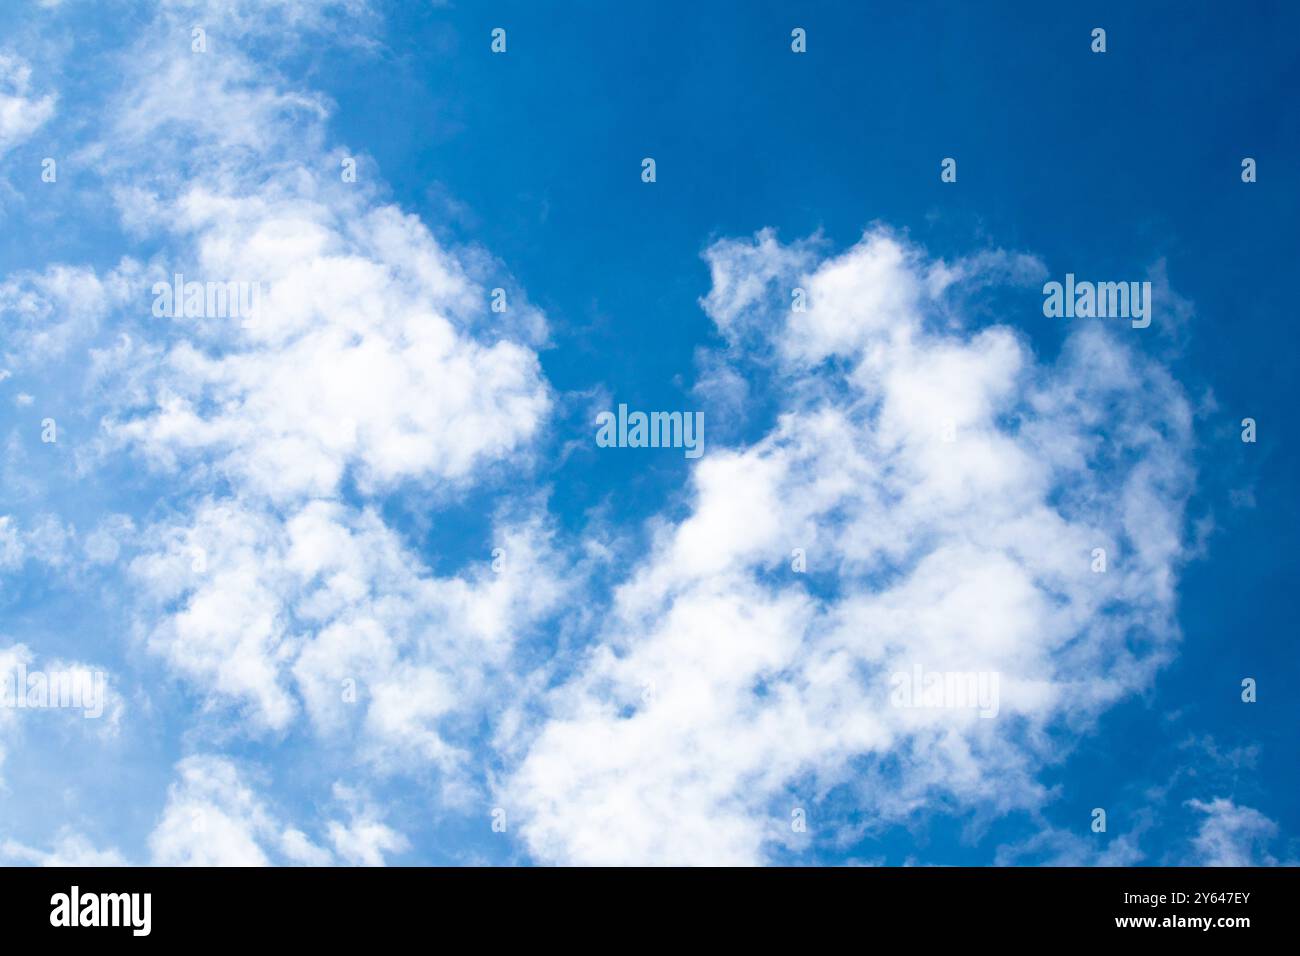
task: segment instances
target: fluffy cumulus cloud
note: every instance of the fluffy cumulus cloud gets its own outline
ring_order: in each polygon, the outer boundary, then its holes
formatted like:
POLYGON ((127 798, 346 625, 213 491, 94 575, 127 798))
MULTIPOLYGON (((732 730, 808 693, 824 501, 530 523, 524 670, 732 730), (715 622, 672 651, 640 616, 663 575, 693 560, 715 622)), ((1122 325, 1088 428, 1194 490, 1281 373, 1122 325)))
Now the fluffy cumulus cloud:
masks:
MULTIPOLYGON (((545 326, 534 321, 522 341, 485 327, 487 293, 416 218, 375 200, 364 166, 358 183, 343 181, 342 166, 354 158, 323 143, 328 103, 255 67, 246 49, 286 41, 278 27, 285 16, 303 30, 311 6, 273 5, 259 18, 257 4, 216 4, 205 9, 208 52, 184 55, 151 39, 133 49, 106 145, 86 150, 105 169, 130 162, 133 176, 116 194, 125 224, 166 244, 146 270, 154 298, 140 289, 139 307, 177 319, 141 401, 126 403, 110 424, 110 433, 162 469, 203 469, 234 481, 239 491, 278 502, 335 495, 348 477, 369 493, 403 482, 466 482, 488 464, 525 451, 551 404, 533 347, 545 326), (163 137, 186 147, 158 158, 152 145, 163 137)), ((192 13, 164 16, 159 32, 186 46, 192 13)), ((123 354, 137 373, 142 356, 123 354)))
POLYGON ((0 314, 5 317, 4 351, 0 357, 9 370, 62 357, 69 349, 91 337, 113 310, 126 304, 140 278, 137 264, 127 258, 116 268, 101 276, 87 267, 55 265, 39 273, 24 272, 10 277, 0 284, 0 314))
POLYGON ((386 854, 406 849, 406 839, 380 821, 372 808, 346 787, 335 787, 335 795, 347 805, 348 820, 330 820, 326 826, 330 847, 320 845, 299 829, 285 822, 273 811, 232 761, 207 754, 188 757, 177 766, 177 779, 170 788, 164 813, 148 839, 152 864, 164 866, 212 866, 327 865, 338 863, 357 865, 382 865, 386 854))
MULTIPOLYGON (((130 566, 145 595, 145 645, 215 706, 226 704, 250 732, 282 731, 303 712, 322 733, 355 723, 370 758, 413 752, 451 772, 463 756, 436 728, 483 698, 485 675, 508 659, 512 639, 554 604, 559 584, 490 570, 486 561, 458 576, 435 578, 372 504, 406 487, 444 498, 473 485, 502 463, 526 469, 532 443, 553 402, 534 351, 545 335, 544 319, 521 302, 516 336, 486 326, 488 293, 471 275, 482 255, 459 257, 440 246, 420 220, 376 199, 371 186, 342 177, 347 153, 323 145, 328 103, 255 66, 248 49, 289 41, 279 28, 287 18, 301 31, 332 25, 318 5, 217 3, 203 7, 207 51, 189 52, 194 5, 168 5, 156 30, 174 43, 143 42, 131 51, 105 143, 86 152, 107 167, 130 160, 135 172, 116 197, 126 227, 163 246, 141 272, 135 312, 154 316, 113 350, 99 351, 97 372, 119 398, 104 419, 104 447, 131 455, 195 493, 181 515, 143 529, 143 551, 130 566), (153 142, 178 136, 187 148, 158 158, 153 142)), ((495 531, 513 566, 526 559, 544 569, 549 541, 540 512, 528 508, 495 531)), ((347 19, 346 4, 329 13, 347 19)))
POLYGON ((151 407, 131 409, 114 426, 115 433, 165 468, 210 464, 252 493, 275 499, 334 495, 349 468, 367 492, 408 480, 464 480, 482 465, 520 450, 536 432, 550 404, 532 349, 507 339, 484 344, 459 330, 452 317, 482 309, 486 299, 416 220, 387 206, 362 213, 339 232, 354 210, 325 205, 218 199, 190 194, 180 201, 198 217, 199 252, 188 281, 257 283, 265 290, 255 320, 236 319, 213 335, 236 339, 216 354, 204 343, 183 339, 163 357, 151 407))
POLYGON ((312 501, 284 519, 209 499, 186 522, 149 532, 165 545, 136 559, 131 570, 156 611, 145 644, 217 705, 226 705, 253 730, 283 730, 303 708, 323 735, 358 734, 366 756, 382 762, 386 756, 418 756, 453 771, 465 755, 441 735, 438 724, 461 708, 486 699, 511 680, 506 665, 516 638, 557 604, 565 586, 538 570, 555 563, 550 532, 538 522, 500 525, 496 538, 504 556, 497 569, 482 561, 478 570, 450 578, 420 573, 421 562, 373 510, 355 511, 338 502, 312 501))
POLYGON ((693 472, 690 514, 662 528, 653 549, 619 589, 607 627, 575 675, 549 694, 546 717, 503 792, 519 814, 529 850, 542 860, 571 863, 756 863, 800 839, 792 813, 847 836, 834 806, 847 793, 875 828, 937 803, 998 811, 1038 807, 1046 797, 1035 771, 1060 755, 1052 727, 1082 727, 1113 702, 1146 686, 1178 637, 1174 614, 1175 581, 1183 554, 1182 514, 1189 487, 1190 410, 1169 375, 1096 326, 1080 328, 1054 364, 1041 365, 1012 326, 962 320, 963 284, 1038 273, 1031 265, 1007 269, 1005 255, 946 265, 881 228, 841 255, 818 259, 810 245, 781 246, 770 233, 717 244, 708 251, 714 286, 704 305, 734 346, 733 361, 760 363, 789 398, 769 432, 750 446, 712 450, 693 472), (926 700, 914 678, 935 671, 981 676, 998 697, 993 708, 906 706, 926 700), (807 311, 790 309, 793 288, 806 290, 807 311))

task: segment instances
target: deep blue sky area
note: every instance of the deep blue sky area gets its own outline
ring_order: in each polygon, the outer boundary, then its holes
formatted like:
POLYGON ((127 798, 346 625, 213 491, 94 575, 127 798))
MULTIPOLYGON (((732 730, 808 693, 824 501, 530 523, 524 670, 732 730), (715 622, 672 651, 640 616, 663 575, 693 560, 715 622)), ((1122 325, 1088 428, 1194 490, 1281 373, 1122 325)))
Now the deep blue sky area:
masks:
MULTIPOLYGON (((1017 812, 990 820, 935 812, 926 828, 868 831, 854 845, 818 846, 818 862, 989 864, 998 848, 1045 828, 1085 834, 1090 808, 1109 807, 1109 840, 1136 833, 1148 863, 1179 863, 1199 821, 1184 801, 1228 796, 1278 824, 1277 858, 1300 858, 1300 668, 1295 621, 1300 617, 1300 539, 1295 288, 1300 236, 1300 4, 1284 2, 902 3, 751 0, 669 3, 456 0, 379 4, 378 43, 298 49, 280 71, 332 100, 327 138, 360 159, 360 175, 451 247, 487 250, 504 286, 522 291, 551 324, 541 367, 560 401, 545 442, 552 451, 591 432, 587 412, 599 400, 657 409, 696 408, 701 352, 724 344, 699 302, 711 285, 703 251, 716 240, 772 228, 787 242, 821 233, 827 252, 846 250, 874 223, 882 223, 946 261, 997 247, 1040 257, 1053 278, 1142 279, 1162 268, 1176 299, 1157 300, 1156 324, 1131 340, 1170 369, 1195 408, 1195 481, 1186 536, 1202 542, 1179 582, 1180 647, 1147 694, 1123 701, 1080 732, 1074 752, 1041 776, 1058 793, 1038 818, 1017 812), (507 29, 508 54, 490 54, 490 32, 507 29), (1258 680, 1258 703, 1241 703, 1242 678, 1258 680), (807 30, 807 54, 791 54, 792 28, 807 30), (957 159, 958 182, 940 182, 943 158, 957 159), (1239 440, 1244 417, 1258 421, 1257 443, 1239 440), (1257 160, 1258 182, 1242 183, 1242 158, 1257 160), (642 158, 656 159, 657 183, 641 182, 642 158), (1107 52, 1090 51, 1092 28, 1106 29, 1107 52)), ((678 456, 600 455, 588 445, 536 465, 560 525, 578 532, 595 512, 628 530, 681 502, 691 463, 678 456)), ((108 205, 70 230, 55 208, 10 201, 0 236, 0 275, 60 259, 111 268, 129 244, 108 205)), ((402 862, 519 861, 519 851, 451 813, 413 812, 423 780, 393 782, 389 797, 415 849, 392 857, 402 862)), ((486 498, 471 495, 427 516, 395 511, 413 536, 452 542, 428 556, 435 571, 479 548, 486 498)), ((161 793, 193 738, 159 726, 119 754, 123 786, 161 793)), ((988 318, 1014 327, 1051 364, 1069 327, 1042 314, 1042 294, 1033 286, 998 292, 988 318)), ((6 603, 0 633, 29 638, 56 614, 69 623, 126 612, 85 601, 56 610, 34 581, 6 603)), ((280 805, 306 805, 326 775, 295 731, 276 750, 280 805)), ((81 40, 94 50, 127 40, 148 21, 145 3, 86 13, 81 40)), ((94 832, 140 844, 155 821, 159 804, 108 801, 94 832)), ((92 53, 66 58, 61 97, 95 96, 112 61, 92 53)), ((78 131, 59 127, 13 156, 72 155, 78 131)), ((771 429, 775 408, 757 398, 736 438, 753 439, 771 429)), ((8 779, 40 776, 40 754, 16 749, 3 768, 8 779)), ((36 840, 42 808, 24 801, 5 823, 36 840)), ((124 464, 113 503, 153 492, 124 464)), ((68 160, 65 177, 105 193, 115 184, 68 160)), ((29 29, 23 13, 0 10, 0 43, 29 29)), ((160 679, 160 710, 199 705, 160 679)), ((102 501, 93 487, 69 506, 90 511, 102 501)), ((231 739, 226 751, 258 757, 257 747, 231 739)), ((1017 860, 1050 863, 1050 846, 1017 860)))

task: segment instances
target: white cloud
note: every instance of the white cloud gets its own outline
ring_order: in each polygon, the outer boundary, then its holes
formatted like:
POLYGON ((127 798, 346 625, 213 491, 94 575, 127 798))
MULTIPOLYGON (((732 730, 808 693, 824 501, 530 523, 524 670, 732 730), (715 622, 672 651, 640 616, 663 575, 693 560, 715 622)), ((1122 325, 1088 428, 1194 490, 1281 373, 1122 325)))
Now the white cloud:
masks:
POLYGON ((331 845, 342 861, 352 865, 365 866, 383 866, 387 854, 402 852, 410 846, 406 838, 379 820, 379 811, 355 790, 342 784, 335 784, 334 796, 347 807, 350 818, 349 822, 331 821, 328 828, 331 845))
POLYGON ((363 3, 165 3, 154 26, 122 59, 123 85, 111 96, 100 125, 107 134, 78 155, 110 179, 129 169, 131 179, 115 193, 124 227, 159 247, 147 265, 125 262, 103 280, 88 270, 59 266, 40 276, 20 276, 0 289, 0 312, 13 312, 25 351, 35 342, 51 352, 65 347, 75 328, 94 327, 106 309, 118 310, 119 345, 97 351, 94 381, 115 398, 105 433, 164 471, 233 482, 233 494, 285 502, 337 494, 348 476, 368 495, 406 483, 461 489, 504 460, 526 467, 530 447, 553 402, 534 350, 546 337, 545 320, 521 299, 510 322, 492 321, 480 273, 510 285, 500 268, 477 250, 456 254, 442 247, 418 219, 378 200, 376 183, 343 183, 339 164, 347 152, 325 146, 328 100, 294 86, 247 51, 254 46, 307 43, 316 31, 340 38, 369 17, 363 3), (262 288, 257 319, 149 317, 155 282, 169 283, 177 272, 198 283, 244 282, 262 288), (204 21, 212 46, 203 54, 188 49, 195 16, 204 21), (52 317, 69 311, 83 319, 55 325, 52 317))
POLYGON ((286 835, 297 852, 303 851, 299 834, 287 835, 251 788, 244 783, 235 765, 228 760, 206 756, 188 757, 177 766, 178 780, 169 788, 168 800, 161 819, 148 839, 153 863, 164 866, 265 866, 271 862, 263 843, 273 844, 286 835))
POLYGON ((148 635, 148 646, 205 693, 212 705, 232 705, 253 730, 284 730, 303 706, 320 734, 334 740, 354 734, 365 758, 383 766, 413 755, 432 762, 454 777, 465 755, 442 731, 443 719, 509 690, 508 662, 516 641, 554 609, 565 592, 551 566, 558 565, 547 530, 537 522, 499 523, 494 540, 506 556, 500 571, 493 571, 487 553, 476 569, 451 577, 434 577, 372 509, 359 513, 337 502, 315 501, 284 517, 211 501, 197 508, 192 523, 147 529, 144 537, 162 544, 133 561, 131 569, 153 607, 170 607, 148 635))
POLYGON ((1209 801, 1189 800, 1185 805, 1206 815, 1192 843, 1193 849, 1191 864, 1203 866, 1244 866, 1277 865, 1277 860, 1267 850, 1268 843, 1278 832, 1277 824, 1256 809, 1236 804, 1230 798, 1216 797, 1209 801))
POLYGON ((54 115, 56 97, 52 94, 37 96, 32 92, 31 67, 27 62, 15 56, 0 53, 0 156, 27 140, 54 115))
POLYGON ((766 316, 766 306, 775 294, 778 308, 787 308, 793 305, 793 291, 797 283, 774 289, 778 280, 796 277, 816 261, 817 239, 788 246, 780 243, 773 229, 764 229, 755 236, 754 241, 725 239, 711 245, 704 256, 710 267, 711 285, 709 293, 701 302, 719 330, 732 341, 749 340, 754 332, 762 332, 758 322, 766 316))
POLYGON ((1140 865, 1146 857, 1138 844, 1138 838, 1149 822, 1145 820, 1132 832, 1111 836, 1091 832, 1086 819, 1080 833, 1048 827, 1031 837, 1015 844, 999 846, 994 863, 1000 866, 1038 865, 1043 866, 1096 866, 1111 867, 1140 865))
POLYGON ((323 822, 335 852, 318 844, 299 828, 285 824, 248 782, 245 773, 230 760, 210 755, 195 755, 180 761, 161 818, 148 840, 154 866, 262 866, 275 864, 328 865, 338 862, 365 865, 384 865, 388 853, 399 852, 408 845, 404 837, 383 823, 373 805, 347 787, 335 786, 335 795, 350 819, 345 823, 336 819, 323 822))
MULTIPOLYGON (((385 865, 390 854, 401 852, 409 846, 406 838, 384 823, 378 809, 360 793, 339 783, 334 786, 334 801, 345 818, 320 821, 330 846, 321 846, 301 830, 284 822, 248 782, 247 774, 227 758, 196 754, 183 760, 176 767, 177 779, 169 788, 165 807, 148 840, 151 864, 161 866, 385 865)), ((132 863, 116 848, 98 849, 85 835, 65 826, 58 831, 49 850, 41 850, 11 839, 0 843, 0 860, 9 865, 56 866, 126 866, 132 863)))
POLYGON ((487 301, 417 221, 388 207, 361 214, 348 225, 349 239, 336 230, 353 209, 255 209, 243 223, 246 203, 228 199, 219 218, 232 243, 206 236, 218 251, 204 251, 191 275, 262 282, 268 290, 256 328, 226 330, 243 341, 215 359, 201 344, 183 340, 167 354, 154 387, 155 407, 115 425, 115 434, 167 469, 209 462, 240 482, 241 490, 277 499, 334 494, 350 466, 366 491, 384 490, 403 480, 464 482, 483 465, 521 451, 537 431, 551 404, 535 354, 526 346, 503 339, 486 345, 458 331, 452 317, 487 301), (319 220, 338 215, 340 221, 325 229, 319 220))
POLYGON ((136 293, 141 291, 140 265, 126 258, 101 278, 90 268, 53 265, 41 272, 23 272, 12 275, 0 284, 0 327, 4 332, 4 361, 12 367, 23 368, 63 357, 75 346, 81 346, 97 332, 101 324, 114 310, 128 304, 136 293))
MULTIPOLYGON (((653 549, 624 584, 598 646, 548 701, 550 719, 535 735, 500 797, 521 818, 525 844, 539 860, 569 863, 755 863, 791 840, 791 808, 813 808, 830 791, 847 791, 874 828, 941 800, 997 812, 1039 806, 1047 797, 1034 772, 1059 753, 1050 729, 1085 726, 1103 707, 1145 686, 1177 637, 1173 600, 1188 483, 1189 411, 1179 389, 1164 373, 1094 326, 1078 330, 1055 366, 1040 366, 1012 327, 954 327, 963 284, 988 280, 972 262, 940 268, 884 230, 874 230, 850 251, 811 265, 804 246, 787 253, 761 232, 753 244, 722 242, 708 254, 718 286, 706 301, 723 328, 763 329, 750 354, 775 357, 786 410, 765 437, 749 447, 713 450, 693 470, 691 514, 660 532, 653 549), (1000 716, 986 721, 971 711, 891 707, 889 676, 914 667, 1000 674, 1000 716), (791 313, 787 290, 799 282, 812 293, 809 313, 791 313), (815 586, 789 569, 792 548, 804 548, 815 586), (1107 573, 1090 570, 1095 547, 1108 550, 1107 573)), ((1033 272, 994 257, 982 261, 1003 274, 1033 272)))
POLYGON ((58 832, 51 850, 39 850, 9 839, 0 844, 0 859, 8 865, 20 865, 50 867, 117 867, 129 865, 127 861, 119 851, 113 848, 97 849, 86 836, 65 827, 58 832))
POLYGON ((131 574, 146 588, 140 624, 147 646, 218 709, 254 733, 284 733, 304 710, 317 730, 349 738, 374 765, 394 765, 413 754, 440 767, 450 788, 465 757, 445 725, 484 700, 489 674, 505 675, 491 693, 510 693, 507 660, 518 638, 554 607, 559 591, 539 502, 498 523, 478 562, 436 578, 374 505, 393 491, 414 487, 440 502, 494 476, 505 465, 524 470, 553 401, 535 352, 547 335, 541 315, 514 296, 523 319, 494 322, 481 274, 497 268, 481 251, 451 252, 416 218, 378 200, 373 182, 343 183, 339 173, 344 150, 325 147, 327 99, 293 86, 245 52, 251 45, 303 42, 312 31, 344 31, 347 18, 367 16, 362 4, 166 4, 155 31, 123 60, 124 82, 105 118, 108 136, 83 154, 107 170, 131 167, 131 185, 116 194, 124 226, 161 244, 135 284, 141 315, 147 289, 179 272, 194 282, 258 282, 263 290, 257 319, 125 318, 117 346, 95 351, 95 384, 116 401, 105 417, 106 448, 131 451, 193 492, 182 514, 141 530, 131 574), (195 15, 207 26, 208 53, 188 52, 195 15), (511 555, 505 574, 490 571, 488 553, 498 543, 511 555), (344 700, 344 681, 355 681, 356 701, 344 700))
POLYGON ((277 590, 275 555, 277 527, 268 518, 213 504, 199 511, 192 526, 175 528, 149 535, 151 539, 164 538, 167 550, 144 555, 132 562, 131 571, 160 605, 179 605, 179 610, 164 616, 149 636, 147 645, 181 674, 200 683, 211 698, 232 698, 243 703, 250 720, 259 727, 284 728, 296 708, 280 677, 280 668, 291 658, 293 646, 277 590))

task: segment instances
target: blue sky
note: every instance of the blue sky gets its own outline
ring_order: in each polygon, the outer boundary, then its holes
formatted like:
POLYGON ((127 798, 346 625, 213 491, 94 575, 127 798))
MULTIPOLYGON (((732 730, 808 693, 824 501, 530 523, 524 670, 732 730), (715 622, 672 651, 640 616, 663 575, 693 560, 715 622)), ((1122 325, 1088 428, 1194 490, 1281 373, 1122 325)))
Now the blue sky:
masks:
POLYGON ((1173 5, 775 4, 163 2, 97 5, 13 3, 0 16, 0 378, 0 666, 107 671, 106 716, 0 710, 0 853, 10 862, 1042 864, 1288 863, 1297 859, 1294 609, 1296 517, 1289 269, 1296 245, 1295 9, 1270 3, 1227 12, 1173 5), (201 281, 259 281, 267 298, 257 326, 153 317, 151 285, 180 271, 201 281), (1001 674, 1001 714, 890 709, 886 678, 911 666, 1001 674), (1067 273, 1097 281, 1151 281, 1154 322, 1044 317, 1041 284, 1067 273), (596 447, 594 415, 614 406, 705 414, 705 452, 596 447), (938 419, 959 421, 952 449, 930 441, 938 419), (789 311, 792 287, 811 290, 810 318, 789 311), (1091 547, 1106 544, 1105 578, 1088 569, 1091 547), (1258 182, 1241 182, 1242 157, 1257 159, 1258 182), (791 571, 791 548, 807 550, 808 572, 791 571), (792 28, 807 30, 807 53, 791 52, 792 28), (957 182, 940 182, 943 158, 957 159, 957 182))

